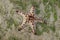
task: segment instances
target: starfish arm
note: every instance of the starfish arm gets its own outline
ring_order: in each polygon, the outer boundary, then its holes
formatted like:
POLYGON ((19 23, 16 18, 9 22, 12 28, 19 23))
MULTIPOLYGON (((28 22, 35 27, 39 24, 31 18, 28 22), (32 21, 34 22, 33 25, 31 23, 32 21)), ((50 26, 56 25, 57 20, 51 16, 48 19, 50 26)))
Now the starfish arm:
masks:
POLYGON ((35 20, 38 22, 47 24, 47 21, 41 18, 36 18, 35 20))
POLYGON ((32 30, 32 33, 36 34, 35 33, 35 28, 36 30, 35 25, 35 23, 33 22, 31 22, 29 23, 32 30))
POLYGON ((19 25, 18 31, 20 31, 24 29, 26 27, 24 23, 23 26, 19 25))
POLYGON ((25 27, 26 21, 27 20, 23 18, 23 21, 21 25, 20 24, 18 30, 21 30, 25 28, 26 26, 25 27))
POLYGON ((36 21, 42 23, 44 23, 44 20, 41 18, 35 18, 36 21))
POLYGON ((22 29, 21 30, 26 27, 24 26, 26 23, 26 15, 21 12, 19 12, 17 13, 23 17, 23 20, 21 26, 20 24, 18 30, 22 29))
POLYGON ((29 12, 30 12, 30 14, 34 15, 35 11, 35 10, 34 6, 32 6, 29 12))
POLYGON ((22 27, 24 23, 25 25, 26 19, 26 15, 21 12, 17 13, 23 17, 23 21, 21 25, 22 27))
POLYGON ((30 24, 33 34, 35 30, 34 29, 34 25, 31 24, 33 23, 30 24))

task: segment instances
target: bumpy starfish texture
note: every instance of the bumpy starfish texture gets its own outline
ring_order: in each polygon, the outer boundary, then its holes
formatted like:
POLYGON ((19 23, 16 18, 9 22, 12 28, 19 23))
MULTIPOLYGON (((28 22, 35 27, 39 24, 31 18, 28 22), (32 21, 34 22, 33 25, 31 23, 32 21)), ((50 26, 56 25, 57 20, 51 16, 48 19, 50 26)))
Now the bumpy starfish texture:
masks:
POLYGON ((16 12, 23 17, 23 21, 22 24, 21 24, 19 29, 18 30, 20 31, 26 27, 23 26, 27 23, 31 26, 32 32, 35 33, 35 28, 34 30, 35 24, 34 22, 39 21, 37 22, 43 23, 47 23, 41 18, 37 18, 35 15, 35 8, 36 7, 32 6, 29 12, 30 13, 25 14, 22 12, 18 10, 16 12))

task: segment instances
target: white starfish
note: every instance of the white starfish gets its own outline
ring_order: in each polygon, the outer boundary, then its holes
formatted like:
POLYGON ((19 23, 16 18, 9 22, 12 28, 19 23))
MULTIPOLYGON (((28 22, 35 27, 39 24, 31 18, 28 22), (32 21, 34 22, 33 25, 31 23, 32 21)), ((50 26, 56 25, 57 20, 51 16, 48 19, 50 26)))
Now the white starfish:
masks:
POLYGON ((35 15, 35 8, 36 7, 32 6, 28 14, 23 14, 23 12, 17 10, 16 12, 23 17, 23 21, 22 24, 21 24, 19 29, 17 30, 22 30, 23 29, 25 24, 27 23, 30 24, 31 28, 33 33, 35 33, 35 31, 34 26, 35 28, 34 24, 35 26, 34 22, 38 21, 38 22, 42 23, 46 22, 41 18, 37 18, 35 15))

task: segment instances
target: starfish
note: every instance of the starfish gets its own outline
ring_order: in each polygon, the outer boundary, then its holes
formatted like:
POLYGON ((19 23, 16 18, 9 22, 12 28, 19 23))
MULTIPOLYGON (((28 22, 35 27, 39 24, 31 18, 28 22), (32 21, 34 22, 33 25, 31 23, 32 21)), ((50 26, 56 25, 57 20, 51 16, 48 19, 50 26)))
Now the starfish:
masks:
POLYGON ((34 30, 35 24, 35 22, 46 23, 45 20, 44 20, 41 18, 37 18, 35 15, 35 7, 33 5, 30 10, 27 14, 25 14, 22 12, 18 10, 15 12, 17 13, 23 17, 23 21, 22 24, 21 24, 19 29, 17 30, 20 31, 26 27, 23 26, 27 23, 31 26, 32 32, 33 33, 35 34, 35 28, 34 30))

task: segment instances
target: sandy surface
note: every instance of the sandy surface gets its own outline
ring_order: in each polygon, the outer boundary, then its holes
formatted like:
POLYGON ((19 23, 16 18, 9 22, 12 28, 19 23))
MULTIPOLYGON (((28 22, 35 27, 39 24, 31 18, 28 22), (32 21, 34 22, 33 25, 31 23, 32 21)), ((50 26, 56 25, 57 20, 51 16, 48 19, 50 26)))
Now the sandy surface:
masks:
MULTIPOLYGON (((8 25, 6 19, 9 19, 11 16, 14 20, 17 19, 16 21, 19 22, 20 20, 18 19, 18 17, 21 17, 14 12, 15 14, 14 14, 15 16, 12 16, 12 13, 9 12, 14 8, 14 6, 13 3, 10 3, 10 1, 9 0, 0 0, 0 6, 3 6, 3 8, 0 8, 0 9, 4 10, 2 12, 8 12, 6 14, 0 15, 0 26, 2 31, 0 31, 0 36, 1 38, 0 38, 1 40, 14 40, 15 39, 15 40, 60 40, 60 8, 57 6, 55 7, 57 11, 57 18, 59 19, 55 22, 55 28, 56 28, 56 31, 55 32, 52 32, 50 29, 49 33, 46 32, 43 32, 43 34, 38 36, 38 35, 34 35, 35 34, 29 33, 29 27, 24 28, 22 31, 19 31, 17 29, 18 26, 16 28, 14 24, 11 25, 11 29, 10 28, 7 28, 7 25, 8 25), (1 4, 3 4, 1 5, 1 4), (16 17, 16 16, 18 16, 16 17)), ((45 9, 45 5, 41 1, 40 10, 41 10, 41 14, 38 15, 42 15, 43 18, 45 11, 44 9, 45 9)), ((52 22, 54 21, 54 18, 53 18, 53 13, 51 12, 51 15, 50 15, 50 22, 52 24, 52 22)), ((17 9, 14 9, 14 11, 17 9)), ((2 14, 1 11, 0 14, 2 14)), ((25 21, 25 20, 24 21, 25 21)))

